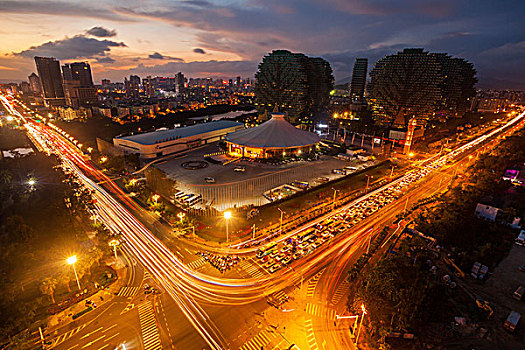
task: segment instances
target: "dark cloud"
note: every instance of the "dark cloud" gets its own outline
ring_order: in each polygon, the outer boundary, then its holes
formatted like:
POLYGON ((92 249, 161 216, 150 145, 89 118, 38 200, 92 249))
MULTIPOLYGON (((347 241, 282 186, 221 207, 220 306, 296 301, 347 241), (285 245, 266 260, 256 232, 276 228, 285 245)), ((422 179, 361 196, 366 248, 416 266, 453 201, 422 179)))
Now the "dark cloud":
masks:
POLYGON ((77 35, 73 37, 67 37, 64 39, 45 43, 37 46, 33 46, 28 49, 14 54, 16 55, 31 58, 35 56, 55 57, 59 59, 93 58, 97 56, 105 56, 107 52, 110 52, 112 47, 127 47, 123 42, 117 42, 109 40, 100 40, 93 38, 89 38, 83 35, 77 35))
POLYGON ((174 57, 170 56, 167 56, 163 55, 158 52, 156 52, 154 53, 149 55, 148 58, 152 59, 167 60, 174 61, 178 61, 180 62, 185 61, 181 58, 174 57))
POLYGON ((114 30, 110 30, 100 26, 95 26, 85 32, 88 34, 94 36, 103 38, 106 37, 112 37, 116 36, 116 31, 114 30))
POLYGON ((0 1, 0 13, 14 13, 26 15, 29 14, 44 14, 56 16, 77 17, 84 17, 100 19, 109 19, 114 21, 133 22, 135 19, 119 15, 109 8, 93 7, 86 5, 86 2, 76 3, 70 1, 66 2, 62 1, 47 1, 39 0, 35 1, 13 0, 9 1, 0 1))
POLYGON ((115 62, 116 61, 112 58, 108 56, 103 56, 105 57, 99 57, 95 58, 96 62, 99 63, 104 63, 111 64, 115 62))
POLYGON ((206 53, 205 50, 204 50, 200 48, 194 48, 193 51, 195 53, 204 54, 206 53))

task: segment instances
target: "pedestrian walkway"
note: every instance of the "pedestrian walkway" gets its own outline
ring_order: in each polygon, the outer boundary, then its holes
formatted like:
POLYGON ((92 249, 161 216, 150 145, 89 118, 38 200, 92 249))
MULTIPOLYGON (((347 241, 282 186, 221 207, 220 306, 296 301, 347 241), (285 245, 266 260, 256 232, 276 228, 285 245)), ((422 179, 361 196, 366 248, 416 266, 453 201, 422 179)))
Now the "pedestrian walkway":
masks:
POLYGON ((122 287, 119 291, 117 295, 119 296, 126 297, 131 297, 135 295, 138 291, 140 287, 136 286, 132 287, 126 286, 127 287, 122 287))
POLYGON ((315 289, 321 276, 324 271, 324 269, 320 271, 310 279, 308 280, 307 293, 307 297, 313 297, 315 292, 315 289))
POLYGON ((313 350, 317 350, 318 348, 315 337, 313 329, 313 323, 311 319, 307 319, 306 321, 305 319, 305 328, 307 341, 310 349, 313 350))
POLYGON ((53 340, 51 348, 53 348, 65 341, 74 335, 87 326, 87 324, 84 324, 59 336, 54 340, 53 340))
POLYGON ((262 331, 257 335, 243 345, 240 349, 243 350, 255 350, 266 349, 266 345, 273 341, 277 338, 277 334, 275 332, 271 327, 267 327, 266 329, 262 331))
POLYGON ((152 278, 152 277, 148 271, 146 270, 144 270, 144 272, 143 279, 145 280, 151 278, 152 278))
POLYGON ((199 267, 203 266, 206 262, 206 260, 202 257, 200 257, 200 258, 191 262, 187 264, 186 264, 189 268, 193 270, 197 270, 199 267))
POLYGON ((335 305, 339 303, 344 295, 348 292, 350 286, 350 282, 349 281, 345 279, 336 289, 333 296, 332 295, 331 304, 335 305))
POLYGON ((264 276, 264 273, 262 272, 254 265, 248 260, 242 260, 238 265, 241 269, 245 271, 251 276, 255 278, 260 278, 264 276))
POLYGON ((306 312, 311 315, 319 317, 325 317, 329 319, 330 320, 335 320, 335 316, 336 314, 334 309, 328 308, 323 307, 316 304, 308 303, 306 305, 306 312))
POLYGON ((143 342, 144 350, 158 350, 162 349, 162 347, 154 315, 154 310, 151 301, 146 301, 137 307, 138 309, 140 326, 143 342))

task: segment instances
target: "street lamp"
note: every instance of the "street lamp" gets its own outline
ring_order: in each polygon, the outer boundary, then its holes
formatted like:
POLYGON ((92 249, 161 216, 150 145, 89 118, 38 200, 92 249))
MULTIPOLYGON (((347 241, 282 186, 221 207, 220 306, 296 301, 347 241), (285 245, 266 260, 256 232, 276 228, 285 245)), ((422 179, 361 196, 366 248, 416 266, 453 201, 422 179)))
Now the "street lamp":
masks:
POLYGON ((365 176, 367 177, 367 180, 365 192, 366 194, 368 191, 370 177, 373 177, 369 175, 364 174, 366 175, 365 176))
POLYGON ((282 233, 282 229, 283 217, 284 212, 279 208, 277 208, 280 212, 280 231, 278 232, 282 233))
POLYGON ((158 202, 159 197, 160 199, 160 195, 156 194, 155 193, 152 197, 152 198, 157 205, 158 202))
POLYGON ((361 308, 362 312, 361 318, 358 330, 355 343, 357 346, 359 337, 362 324, 363 323, 364 315, 367 314, 366 308, 365 308, 364 304, 361 304, 361 308))
POLYGON ((336 189, 332 188, 333 192, 334 190, 333 201, 332 206, 332 210, 335 209, 335 203, 337 191, 336 189))
POLYGON ((121 243, 116 239, 114 239, 110 241, 109 240, 108 245, 111 247, 113 247, 115 258, 117 260, 118 260, 117 253, 117 249, 116 251, 117 246, 121 243))
POLYGON ((181 212, 177 214, 177 218, 178 216, 182 225, 183 219, 185 217, 185 213, 181 212))
POLYGON ((104 156, 100 158, 100 162, 102 163, 106 162, 108 158, 105 156, 104 156))
POLYGON ((77 258, 76 255, 74 255, 72 256, 67 258, 67 260, 66 260, 68 264, 73 266, 74 271, 78 287, 81 292, 81 287, 79 282, 78 275, 76 271, 75 264, 77 262, 77 258))
POLYGON ((229 230, 228 223, 229 225, 229 220, 231 217, 232 216, 230 211, 226 211, 225 213, 224 211, 224 217, 226 221, 226 243, 228 243, 229 239, 229 235, 228 228, 229 230))
POLYGON ((37 183, 36 182, 34 179, 29 179, 27 182, 28 185, 33 186, 37 183))

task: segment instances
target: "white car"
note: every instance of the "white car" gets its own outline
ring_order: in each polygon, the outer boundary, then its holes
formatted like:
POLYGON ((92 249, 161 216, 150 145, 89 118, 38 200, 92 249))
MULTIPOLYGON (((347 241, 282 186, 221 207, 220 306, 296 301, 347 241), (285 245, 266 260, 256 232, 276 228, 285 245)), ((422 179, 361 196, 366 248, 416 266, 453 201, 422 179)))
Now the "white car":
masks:
POLYGON ((204 179, 206 183, 214 183, 216 182, 214 178, 212 177, 205 177, 205 179, 204 179))
POLYGON ((233 169, 236 172, 245 172, 246 170, 246 168, 242 166, 238 166, 233 169))

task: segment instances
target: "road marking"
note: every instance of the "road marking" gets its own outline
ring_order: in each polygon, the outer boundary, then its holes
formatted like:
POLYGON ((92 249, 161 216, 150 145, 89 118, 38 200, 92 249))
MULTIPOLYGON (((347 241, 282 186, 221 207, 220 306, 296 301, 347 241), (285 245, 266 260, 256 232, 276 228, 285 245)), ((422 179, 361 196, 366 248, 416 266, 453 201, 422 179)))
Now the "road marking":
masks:
POLYGON ((195 270, 202 266, 206 263, 206 260, 202 257, 200 257, 200 258, 191 262, 185 265, 188 267, 193 270, 195 270))
MULTIPOLYGON (((117 324, 114 324, 114 325, 110 327, 103 330, 102 332, 106 332, 115 327, 117 327, 117 324)), ((132 303, 131 305, 133 305, 132 303)))
POLYGON ((117 333, 112 336, 106 339, 105 338, 105 342, 110 340, 111 339, 112 339, 120 334, 121 333, 117 333))
POLYGON ((238 265, 242 270, 246 272, 251 276, 255 278, 260 278, 264 276, 264 273, 262 272, 248 260, 242 260, 238 265))
POLYGON ((109 346, 109 344, 107 344, 102 347, 97 350, 101 350, 109 346))
POLYGON ((317 350, 318 348, 313 330, 313 323, 311 319, 307 319, 306 321, 305 319, 305 329, 307 332, 307 341, 310 349, 313 350, 317 350))
POLYGON ((71 350, 78 346, 78 344, 77 344, 73 346, 68 349, 69 350, 71 350))
POLYGON ((260 350, 261 348, 265 348, 266 345, 272 341, 277 338, 277 336, 274 331, 271 327, 268 327, 262 331, 243 345, 240 349, 243 350, 260 350))
POLYGON ((332 295, 331 304, 335 305, 339 303, 344 295, 349 289, 350 285, 350 283, 346 278, 336 289, 333 296, 332 295))
POLYGON ((317 304, 307 303, 306 308, 306 313, 319 317, 325 317, 325 316, 330 320, 336 319, 335 318, 335 310, 331 308, 325 308, 318 305, 317 304), (324 311, 326 311, 327 315, 326 316, 324 311))
POLYGON ((307 293, 307 297, 313 297, 315 293, 315 289, 321 276, 325 269, 323 269, 320 271, 310 279, 308 280, 307 293))
POLYGON ((139 315, 139 319, 141 330, 144 348, 144 350, 160 350, 162 347, 154 315, 153 307, 151 301, 146 301, 137 307, 139 315))
POLYGON ((119 291, 117 295, 119 296, 128 297, 134 296, 138 291, 140 287, 137 286, 133 287, 125 286, 127 287, 122 287, 119 291))
POLYGON ((86 334, 79 339, 83 339, 91 335, 96 332, 97 332, 102 329, 103 329, 103 327, 99 327, 99 328, 91 332, 86 334))
POLYGON ((128 304, 124 310, 120 313, 120 315, 124 314, 124 313, 129 311, 135 307, 135 304, 131 303, 129 304, 128 304))
POLYGON ((95 340, 94 340, 91 342, 86 344, 81 348, 85 348, 92 345, 96 342, 106 337, 104 336, 106 335, 104 335, 100 337, 95 340))
POLYGON ((74 335, 87 326, 87 324, 84 324, 80 326, 57 337, 54 341, 52 347, 54 347, 63 342, 74 335))

